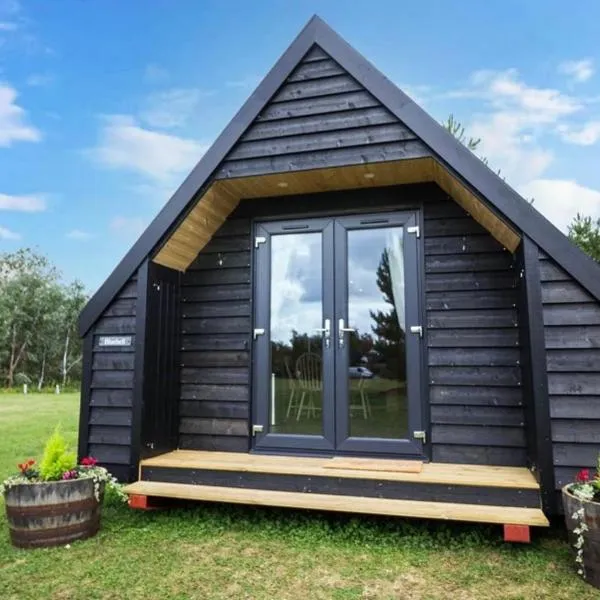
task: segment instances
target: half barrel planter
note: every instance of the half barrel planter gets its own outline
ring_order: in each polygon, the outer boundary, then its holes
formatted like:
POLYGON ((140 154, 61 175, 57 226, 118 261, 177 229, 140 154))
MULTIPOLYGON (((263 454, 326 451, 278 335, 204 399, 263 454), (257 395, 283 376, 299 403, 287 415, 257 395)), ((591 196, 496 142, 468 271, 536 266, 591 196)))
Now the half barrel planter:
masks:
POLYGON ((64 545, 74 541, 91 537, 97 533, 100 527, 102 501, 104 493, 104 483, 100 484, 99 501, 95 496, 93 478, 16 485, 9 488, 5 496, 6 512, 12 545, 23 548, 32 548, 64 545))
POLYGON ((582 500, 573 495, 568 489, 569 486, 565 486, 562 491, 563 506, 570 546, 576 556, 575 544, 578 536, 572 532, 579 526, 580 521, 572 516, 580 509, 584 508, 584 517, 583 522, 588 526, 588 531, 584 532, 583 557, 583 568, 585 575, 585 580, 596 588, 600 588, 600 503, 591 501, 582 500))

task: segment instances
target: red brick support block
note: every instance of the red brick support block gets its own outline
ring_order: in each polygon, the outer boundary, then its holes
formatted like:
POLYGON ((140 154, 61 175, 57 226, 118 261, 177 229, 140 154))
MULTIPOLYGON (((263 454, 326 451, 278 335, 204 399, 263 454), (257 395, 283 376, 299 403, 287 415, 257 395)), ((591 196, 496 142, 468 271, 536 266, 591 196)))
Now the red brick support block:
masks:
POLYGON ((526 525, 522 525, 504 524, 504 542, 531 543, 530 527, 526 525))
POLYGON ((144 510, 153 510, 161 507, 157 499, 150 496, 134 494, 130 494, 128 502, 129 507, 133 509, 144 510))

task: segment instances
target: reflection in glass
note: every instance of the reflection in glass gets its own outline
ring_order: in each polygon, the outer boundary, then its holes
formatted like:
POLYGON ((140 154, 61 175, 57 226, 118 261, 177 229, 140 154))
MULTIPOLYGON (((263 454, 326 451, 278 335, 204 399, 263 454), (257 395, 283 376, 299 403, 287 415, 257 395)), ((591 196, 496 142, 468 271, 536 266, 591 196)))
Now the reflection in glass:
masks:
POLYGON ((408 437, 408 415, 406 381, 405 316, 403 230, 400 226, 391 228, 352 230, 348 232, 348 316, 350 325, 355 331, 347 335, 349 358, 349 408, 350 436, 404 439, 408 437))
POLYGON ((271 236, 271 296, 270 337, 271 359, 270 433, 322 435, 323 430, 322 419, 323 415, 322 334, 316 332, 323 324, 322 303, 322 237, 320 233, 296 233, 271 236))

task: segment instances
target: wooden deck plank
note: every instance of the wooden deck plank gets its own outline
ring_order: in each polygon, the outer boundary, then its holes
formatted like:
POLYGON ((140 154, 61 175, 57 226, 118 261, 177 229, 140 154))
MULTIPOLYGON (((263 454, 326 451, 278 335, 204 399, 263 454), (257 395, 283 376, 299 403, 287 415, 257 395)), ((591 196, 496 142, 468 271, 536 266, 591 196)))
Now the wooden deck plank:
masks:
POLYGON ((191 500, 234 503, 240 504, 321 510, 340 512, 385 515, 389 516, 501 524, 527 525, 544 527, 550 524, 540 509, 436 502, 418 502, 407 500, 395 500, 349 496, 263 490, 139 481, 124 488, 126 493, 130 494, 191 500))
POLYGON ((539 489, 539 485, 530 471, 523 467, 511 467, 438 463, 425 463, 420 473, 339 469, 324 466, 333 459, 310 457, 284 456, 220 452, 178 450, 141 461, 141 466, 171 467, 269 473, 273 474, 282 473, 301 475, 366 479, 381 479, 407 482, 531 489, 539 489))

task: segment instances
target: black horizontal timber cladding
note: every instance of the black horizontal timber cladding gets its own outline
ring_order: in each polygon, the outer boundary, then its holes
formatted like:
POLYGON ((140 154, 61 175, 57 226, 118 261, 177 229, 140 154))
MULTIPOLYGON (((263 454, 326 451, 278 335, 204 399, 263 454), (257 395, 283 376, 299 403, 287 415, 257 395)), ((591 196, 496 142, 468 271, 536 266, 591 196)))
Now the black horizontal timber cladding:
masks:
POLYGON ((105 407, 131 407, 132 403, 132 391, 128 389, 121 390, 101 389, 95 389, 91 391, 90 406, 105 407))
POLYGON ((282 102, 302 98, 316 98, 318 97, 362 90, 362 86, 352 78, 346 74, 337 76, 314 80, 286 83, 272 99, 272 103, 282 102))
POLYGON ((432 427, 432 441, 434 444, 454 444, 463 445, 486 446, 525 447, 525 441, 524 430, 522 426, 509 427, 493 425, 454 425, 434 424, 432 427))
POLYGON ((135 317, 131 316, 107 317, 102 316, 96 323, 94 330, 97 335, 106 335, 135 334, 135 317))
POLYGON ((571 277, 562 269, 551 260, 540 260, 540 279, 543 284, 546 282, 565 281, 570 281, 571 277))
POLYGON ((130 478, 130 456, 131 450, 130 446, 124 445, 89 443, 89 454, 94 457, 103 465, 107 466, 112 463, 125 466, 127 469, 124 474, 125 476, 120 478, 123 480, 130 478))
POLYGON ((191 335, 182 335, 181 351, 209 351, 213 350, 224 351, 248 350, 250 346, 250 337, 248 332, 242 332, 231 334, 211 334, 211 336, 190 334, 191 335))
POLYGON ((426 273, 456 273, 484 271, 505 271, 511 267, 513 259, 509 252, 495 252, 493 253, 466 254, 431 255, 426 257, 425 264, 426 273))
POLYGON ((331 59, 323 59, 325 60, 304 62, 297 67, 288 78, 289 82, 301 81, 326 77, 341 75, 345 74, 344 69, 331 59))
POLYGON ((221 419, 248 419, 249 415, 249 407, 247 403, 242 402, 209 401, 183 400, 180 403, 180 417, 199 417, 221 419))
POLYGON ((99 407, 90 407, 89 423, 97 425, 112 425, 117 426, 130 427, 132 422, 132 412, 131 408, 99 407))
POLYGON ((430 348, 429 353, 429 366, 513 366, 519 363, 520 357, 520 350, 517 348, 512 348, 492 347, 488 348, 484 347, 480 348, 430 348))
POLYGON ((248 436, 215 435, 195 435, 180 434, 179 439, 179 448, 189 450, 200 450, 230 452, 241 452, 245 453, 249 451, 250 439, 248 436))
POLYGON ((513 308, 516 304, 516 293, 512 288, 507 290, 482 290, 475 294, 470 291, 450 291, 428 292, 426 299, 426 306, 428 310, 451 310, 476 309, 513 308))
POLYGON ((311 152, 303 152, 238 160, 225 160, 216 173, 216 179, 223 179, 267 174, 272 173, 298 171, 359 164, 428 157, 430 153, 429 149, 417 140, 411 140, 393 141, 362 145, 357 141, 358 145, 334 148, 311 152))
POLYGON ((545 305, 543 312, 544 324, 547 326, 559 325, 563 326, 568 325, 600 325, 600 305, 596 304, 582 303, 577 304, 557 304, 545 305))
MULTIPOLYGON (((424 225, 424 232, 425 238, 432 238, 449 236, 466 235, 473 236, 480 235, 488 238, 489 234, 477 221, 467 215, 457 218, 449 219, 445 217, 432 219, 425 218, 424 225)), ((425 209, 427 212, 427 205, 425 209)))
POLYGON ((555 396, 550 396, 550 412, 552 419, 596 420, 600 420, 600 395, 592 396, 576 395, 578 396, 555 396))
POLYGON ((555 349, 558 350, 577 349, 600 348, 600 326, 591 326, 553 326, 545 328, 545 341, 547 350, 555 349))
POLYGON ((210 270, 234 268, 246 268, 250 267, 250 251, 243 251, 245 252, 223 253, 218 252, 213 254, 201 253, 189 268, 191 270, 203 271, 210 270))
POLYGON ((592 296, 574 281, 550 281, 542 284, 541 291, 542 302, 545 304, 563 304, 596 302, 592 296))
POLYGON ((350 114, 358 114, 360 120, 360 110, 368 108, 381 108, 379 103, 370 93, 363 91, 354 91, 330 96, 324 96, 316 98, 305 98, 279 103, 274 103, 266 107, 257 118, 255 128, 258 123, 276 120, 289 120, 312 116, 317 119, 326 119, 326 114, 346 111, 350 114))
POLYGON ((99 444, 107 444, 123 446, 129 446, 131 443, 131 427, 120 427, 100 425, 91 425, 90 428, 89 439, 90 443, 99 444))
POLYGON ((600 420, 577 420, 570 418, 565 419, 552 419, 552 441, 557 442, 586 443, 600 444, 600 420))
POLYGON ((522 407, 478 406, 434 405, 430 408, 431 422, 435 424, 446 425, 450 424, 465 425, 489 425, 491 422, 498 426, 524 427, 524 417, 522 407))
POLYGON ((126 371, 119 370, 117 371, 101 371, 95 370, 92 375, 91 388, 114 389, 132 389, 134 380, 134 370, 126 371))
POLYGON ((136 298, 129 298, 123 299, 119 298, 110 305, 104 313, 104 317, 134 316, 136 311, 136 298))
POLYGON ((430 310, 427 314, 428 321, 427 325, 429 329, 436 328, 446 329, 465 328, 482 329, 493 328, 493 329, 514 327, 518 326, 517 311, 514 309, 488 309, 484 310, 463 310, 449 311, 445 310, 437 311, 430 310))
POLYGON ((473 255, 497 252, 505 252, 495 239, 488 235, 458 235, 450 237, 425 237, 424 244, 425 253, 430 257, 441 255, 455 255, 466 254, 473 255))
POLYGON ((163 467, 142 467, 142 480, 199 485, 292 492, 409 500, 506 506, 535 507, 539 505, 538 490, 506 488, 493 488, 482 486, 468 486, 406 482, 397 481, 283 474, 274 474, 196 469, 186 469, 163 467))
POLYGON ((181 400, 202 400, 222 402, 234 402, 249 403, 249 389, 247 385, 216 384, 204 383, 200 384, 181 384, 181 400))
POLYGON ((250 284, 246 284, 236 285, 227 284, 223 285, 215 285, 208 287, 190 287, 182 288, 182 302, 186 303, 191 302, 221 301, 250 300, 251 296, 250 284))
POLYGON ((182 351, 180 355, 181 359, 181 366, 198 365, 202 365, 202 368, 215 367, 247 367, 249 364, 249 353, 244 351, 240 352, 230 351, 212 351, 214 352, 204 351, 197 352, 189 351, 182 351))
POLYGON ((516 287, 516 279, 513 270, 502 272, 474 272, 452 273, 428 273, 425 282, 426 292, 441 291, 473 291, 496 290, 508 290, 516 287))
POLYGON ((561 466, 577 467, 579 470, 583 467, 591 467, 596 466, 598 458, 598 443, 589 444, 579 443, 569 443, 553 442, 553 457, 554 465, 561 466))
POLYGON ((243 317, 250 316, 250 304, 247 300, 233 301, 220 300, 216 302, 208 302, 196 303, 186 302, 182 308, 182 319, 197 318, 224 317, 243 317))
POLYGON ((216 418, 183 417, 180 419, 179 430, 181 434, 210 435, 237 436, 248 436, 248 419, 216 418))
POLYGON ((519 335, 516 327, 512 326, 510 328, 498 329, 497 328, 491 329, 475 328, 469 329, 430 329, 428 332, 428 344, 430 348, 438 347, 441 348, 465 348, 508 347, 515 347, 519 345, 519 335))
POLYGON ((548 372, 548 385, 550 395, 561 395, 565 396, 572 395, 597 395, 600 391, 600 372, 591 373, 564 373, 548 372))
POLYGON ((546 353, 546 360, 548 372, 570 372, 575 373, 596 372, 600 371, 600 348, 594 348, 592 349, 549 349, 546 353))
MULTIPOLYGON (((197 260, 205 253, 208 254, 218 254, 243 253, 251 250, 251 241, 248 232, 240 235, 231 235, 227 234, 224 236, 221 231, 221 235, 213 237, 206 245, 203 249, 203 252, 198 255, 197 260)), ((229 222, 226 222, 221 228, 226 228, 229 222)), ((189 267, 193 268, 195 262, 189 267)))
POLYGON ((398 122, 390 124, 374 125, 352 129, 345 129, 262 140, 241 142, 229 156, 226 162, 230 162, 267 157, 275 157, 305 153, 313 153, 342 148, 363 147, 367 145, 375 145, 415 139, 415 135, 398 122))
POLYGON ((472 406, 515 407, 522 406, 523 402, 522 390, 517 387, 497 387, 465 385, 466 386, 458 386, 430 385, 430 402, 432 406, 437 404, 444 405, 456 405, 464 407, 472 406))
POLYGON ((225 317, 203 318, 190 318, 182 319, 182 334, 186 335, 193 334, 202 334, 206 335, 210 334, 245 333, 250 331, 251 318, 249 317, 225 317))
MULTIPOLYGON (((182 283, 185 287, 190 286, 209 286, 218 285, 241 284, 250 284, 250 269, 243 266, 242 268, 217 269, 208 271, 190 270, 185 273, 182 283)), ((188 292, 184 289, 184 295, 188 292)))
POLYGON ((522 466, 526 464, 526 451, 524 447, 520 448, 514 447, 497 447, 484 444, 480 446, 474 445, 450 445, 437 443, 432 446, 432 462, 438 462, 464 464, 482 464, 489 465, 522 466))
POLYGON ((131 352, 97 352, 94 354, 93 369, 97 371, 102 370, 120 371, 127 370, 133 370, 134 366, 134 354, 131 352))
POLYGON ((203 367, 195 366, 193 367, 182 367, 180 373, 180 380, 182 384, 239 384, 244 385, 248 383, 249 379, 249 367, 203 367))
POLYGON ((397 123, 396 119, 384 107, 368 107, 361 109, 349 111, 345 110, 323 114, 319 114, 293 118, 287 117, 283 119, 267 121, 255 124, 243 137, 243 141, 260 140, 339 130, 347 128, 353 128, 397 123))
POLYGON ((303 63, 314 61, 325 60, 330 59, 329 55, 321 48, 315 44, 309 50, 302 59, 303 63))
POLYGON ((436 366, 430 366, 429 371, 429 376, 430 384, 441 385, 467 385, 512 386, 519 386, 521 383, 521 370, 518 366, 510 367, 502 366, 494 367, 436 366))

